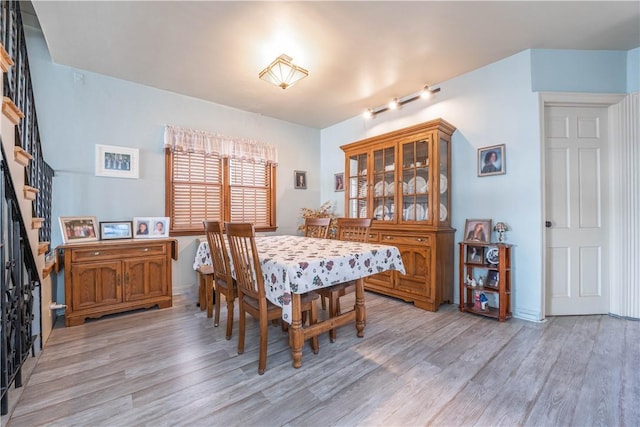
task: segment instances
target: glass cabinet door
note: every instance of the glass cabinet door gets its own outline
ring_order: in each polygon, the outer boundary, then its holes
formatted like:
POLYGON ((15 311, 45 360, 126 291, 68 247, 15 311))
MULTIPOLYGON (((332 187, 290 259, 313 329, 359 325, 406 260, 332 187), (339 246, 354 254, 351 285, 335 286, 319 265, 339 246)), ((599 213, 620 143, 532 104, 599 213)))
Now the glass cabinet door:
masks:
POLYGON ((367 204, 368 189, 367 174, 367 153, 349 156, 348 173, 349 196, 348 203, 348 217, 353 218, 364 218, 368 217, 367 204))
POLYGON ((430 161, 429 138, 421 140, 402 144, 401 150, 402 162, 402 180, 400 184, 402 191, 402 208, 401 217, 402 222, 431 222, 429 204, 429 179, 430 161))
POLYGON ((372 218, 376 220, 387 221, 395 221, 395 191, 396 187, 395 172, 395 147, 389 147, 373 151, 373 207, 372 218))
POLYGON ((438 207, 438 218, 441 224, 449 222, 450 194, 450 188, 448 180, 449 174, 449 141, 442 138, 439 141, 438 153, 439 151, 439 168, 438 173, 439 173, 437 198, 438 202, 437 209, 438 207))

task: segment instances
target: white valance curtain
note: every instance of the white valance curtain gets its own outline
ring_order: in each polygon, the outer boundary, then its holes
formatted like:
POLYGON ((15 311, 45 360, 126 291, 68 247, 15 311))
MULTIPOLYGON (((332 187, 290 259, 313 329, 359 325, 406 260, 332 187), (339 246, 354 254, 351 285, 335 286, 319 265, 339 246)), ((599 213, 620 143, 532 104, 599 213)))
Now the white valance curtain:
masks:
POLYGON ((219 134, 167 125, 165 128, 164 141, 164 147, 174 151, 194 153, 215 154, 225 157, 236 159, 252 161, 258 163, 277 164, 277 150, 275 146, 248 139, 230 137, 219 134))

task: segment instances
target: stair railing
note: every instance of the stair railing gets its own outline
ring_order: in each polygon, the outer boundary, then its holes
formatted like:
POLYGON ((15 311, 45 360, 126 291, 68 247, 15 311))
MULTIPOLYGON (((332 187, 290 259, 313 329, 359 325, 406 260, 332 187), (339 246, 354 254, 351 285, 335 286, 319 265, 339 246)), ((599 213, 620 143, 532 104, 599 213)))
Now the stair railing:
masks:
MULTIPOLYGON (((41 299, 33 300, 41 292, 33 292, 40 286, 41 280, 27 232, 3 146, 2 149, 0 184, 0 264, 4 267, 0 276, 0 398, 0 414, 5 415, 8 411, 8 391, 11 386, 22 387, 22 367, 30 352, 34 355, 37 336, 33 334, 34 314, 41 309, 41 299)), ((20 10, 20 2, 0 0, 0 42, 15 64, 4 73, 3 92, 25 116, 15 128, 15 145, 20 147, 33 157, 25 169, 25 183, 39 191, 32 205, 31 216, 43 219, 39 234, 39 242, 51 242, 51 199, 54 171, 43 159, 25 38, 20 10)))

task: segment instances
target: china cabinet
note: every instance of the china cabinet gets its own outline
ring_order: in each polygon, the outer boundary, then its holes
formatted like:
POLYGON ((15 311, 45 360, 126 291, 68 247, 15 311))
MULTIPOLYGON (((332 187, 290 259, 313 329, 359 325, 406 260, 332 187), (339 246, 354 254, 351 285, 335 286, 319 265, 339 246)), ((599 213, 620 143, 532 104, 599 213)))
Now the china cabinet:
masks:
POLYGON ((65 325, 70 326, 82 324, 86 318, 96 318, 106 315, 135 309, 154 307, 164 308, 172 306, 172 271, 171 259, 177 259, 177 242, 173 239, 149 239, 145 240, 116 240, 69 244, 61 245, 58 249, 63 252, 65 289, 65 325))
POLYGON ((473 313, 495 318, 502 322, 511 317, 511 289, 512 285, 511 276, 511 257, 512 245, 501 243, 459 242, 460 258, 459 280, 460 292, 460 311, 473 313))
POLYGON ((345 154, 345 206, 346 216, 354 218, 369 217, 374 219, 369 241, 392 244, 400 249, 406 270, 404 275, 394 271, 371 276, 365 280, 366 289, 412 302, 418 307, 435 312, 441 303, 452 301, 454 267, 453 258, 455 230, 451 226, 451 136, 456 129, 442 118, 348 144, 341 147, 345 154))

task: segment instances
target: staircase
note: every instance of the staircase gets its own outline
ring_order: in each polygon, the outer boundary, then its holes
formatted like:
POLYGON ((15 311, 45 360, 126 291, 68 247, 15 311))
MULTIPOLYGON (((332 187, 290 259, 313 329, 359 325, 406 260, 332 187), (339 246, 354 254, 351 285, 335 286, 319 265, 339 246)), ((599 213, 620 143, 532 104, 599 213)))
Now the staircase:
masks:
POLYGON ((2 113, 0 117, 0 133, 2 157, 0 161, 0 261, 3 268, 0 277, 1 292, 0 297, 1 344, 0 377, 1 415, 8 414, 9 393, 23 385, 22 369, 29 356, 36 356, 51 332, 54 320, 54 311, 49 308, 54 299, 50 272, 56 267, 55 254, 50 252, 51 220, 51 202, 53 169, 43 160, 23 29, 19 2, 1 0, 0 5, 0 70, 3 82, 0 95, 2 102, 2 113))

